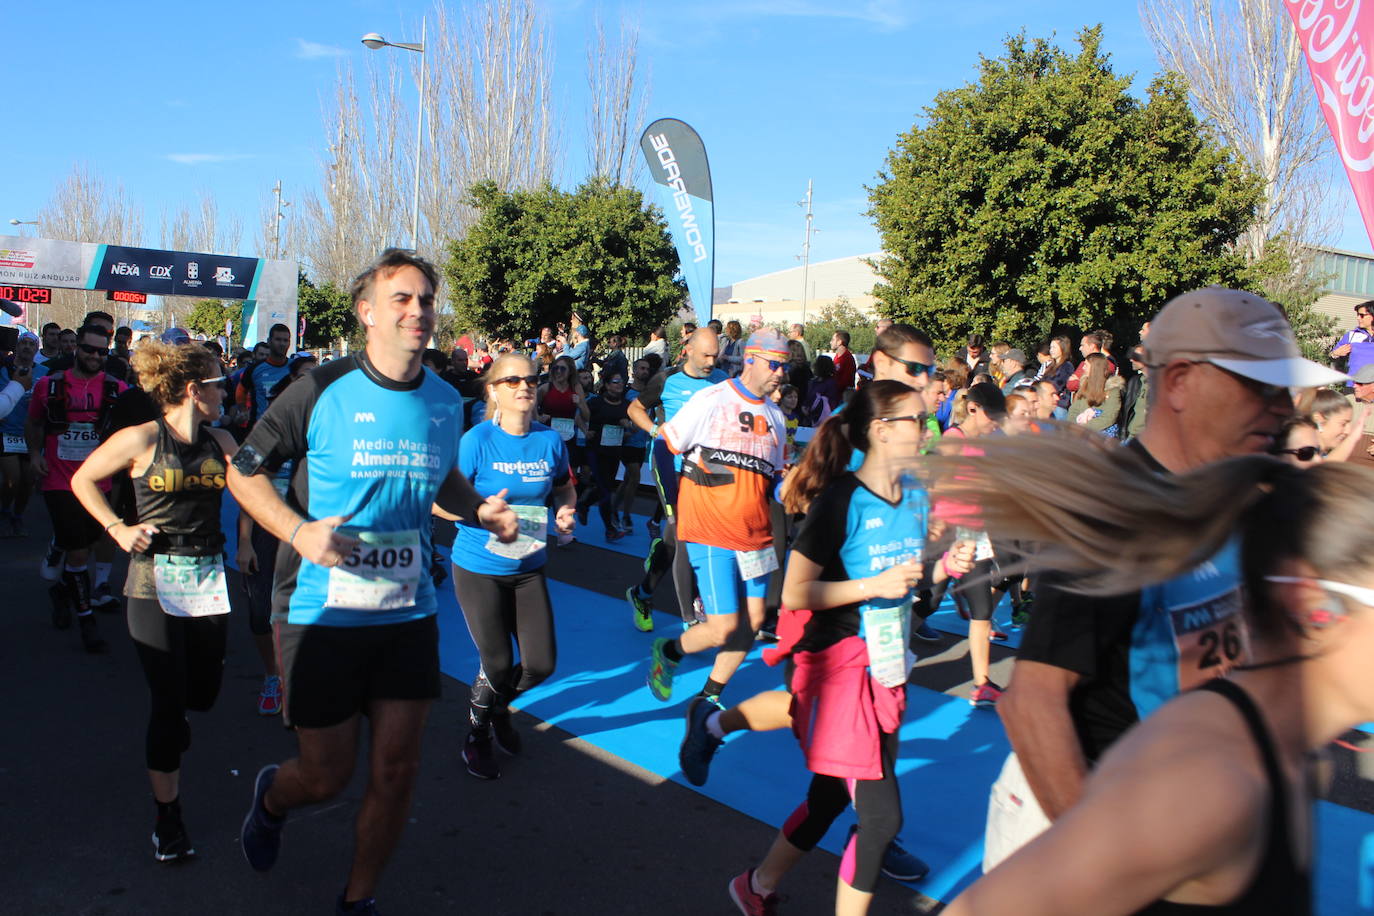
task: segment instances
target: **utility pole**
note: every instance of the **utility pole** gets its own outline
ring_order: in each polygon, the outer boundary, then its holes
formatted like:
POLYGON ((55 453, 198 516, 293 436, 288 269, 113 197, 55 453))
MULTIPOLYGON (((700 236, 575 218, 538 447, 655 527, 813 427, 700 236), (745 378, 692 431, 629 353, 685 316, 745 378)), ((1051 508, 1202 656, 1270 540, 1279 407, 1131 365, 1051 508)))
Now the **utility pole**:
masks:
POLYGON ((798 206, 805 207, 805 232, 802 253, 799 257, 803 262, 802 322, 803 326, 807 321, 809 259, 813 229, 813 212, 812 208, 813 194, 812 180, 809 179, 805 199, 798 202, 798 206))
POLYGON ((281 224, 284 218, 283 209, 292 205, 282 200, 282 186, 279 178, 274 186, 273 191, 275 199, 275 217, 273 225, 273 256, 276 260, 281 258, 281 224))

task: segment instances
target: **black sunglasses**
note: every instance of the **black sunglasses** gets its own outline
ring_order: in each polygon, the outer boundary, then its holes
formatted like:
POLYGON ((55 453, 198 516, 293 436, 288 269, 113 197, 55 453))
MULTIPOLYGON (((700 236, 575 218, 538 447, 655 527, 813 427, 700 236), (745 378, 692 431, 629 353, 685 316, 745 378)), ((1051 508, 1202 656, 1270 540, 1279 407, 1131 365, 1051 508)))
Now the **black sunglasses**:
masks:
POLYGON ((525 376, 508 376, 493 380, 492 385, 504 385, 511 389, 517 389, 522 381, 531 388, 538 388, 538 376, 534 375, 529 375, 525 376))
POLYGON ((875 418, 880 422, 888 423, 902 421, 911 421, 920 424, 925 424, 928 418, 925 413, 914 415, 906 415, 875 418))
POLYGON ((886 351, 881 351, 887 356, 903 366, 907 374, 915 377, 923 374, 928 376, 934 373, 935 367, 933 364, 926 364, 916 361, 903 359, 886 351))
POLYGON ((85 353, 93 355, 108 355, 108 348, 97 347, 95 346, 83 344, 78 344, 77 348, 85 353))
POLYGON ((1301 462, 1308 462, 1314 459, 1319 453, 1319 448, 1315 446, 1304 446, 1299 448, 1287 449, 1279 449, 1275 450, 1270 454, 1279 455, 1293 455, 1301 462))

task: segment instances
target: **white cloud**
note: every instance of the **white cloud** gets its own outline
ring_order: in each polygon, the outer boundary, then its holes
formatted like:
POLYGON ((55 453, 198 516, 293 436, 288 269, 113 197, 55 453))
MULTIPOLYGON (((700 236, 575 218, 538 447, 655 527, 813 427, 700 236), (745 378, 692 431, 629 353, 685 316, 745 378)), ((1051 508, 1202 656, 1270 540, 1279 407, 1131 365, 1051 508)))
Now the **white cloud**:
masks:
POLYGON ((296 56, 301 59, 310 60, 343 56, 346 52, 341 48, 298 38, 296 56))
POLYGON ((246 154, 228 153, 168 153, 165 158, 173 162, 184 165, 195 165, 225 162, 249 158, 246 154))

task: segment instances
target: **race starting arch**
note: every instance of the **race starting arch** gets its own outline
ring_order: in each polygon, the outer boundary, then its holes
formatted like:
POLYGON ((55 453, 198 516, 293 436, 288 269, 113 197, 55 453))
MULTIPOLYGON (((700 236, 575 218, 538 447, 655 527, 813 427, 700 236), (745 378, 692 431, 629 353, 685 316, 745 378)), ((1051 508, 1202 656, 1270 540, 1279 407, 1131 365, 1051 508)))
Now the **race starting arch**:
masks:
POLYGON ((94 290, 242 301, 242 310, 230 343, 247 342, 247 346, 265 338, 272 324, 283 323, 292 330, 293 342, 298 343, 297 265, 294 261, 256 258, 0 235, 0 284, 53 288, 94 290))

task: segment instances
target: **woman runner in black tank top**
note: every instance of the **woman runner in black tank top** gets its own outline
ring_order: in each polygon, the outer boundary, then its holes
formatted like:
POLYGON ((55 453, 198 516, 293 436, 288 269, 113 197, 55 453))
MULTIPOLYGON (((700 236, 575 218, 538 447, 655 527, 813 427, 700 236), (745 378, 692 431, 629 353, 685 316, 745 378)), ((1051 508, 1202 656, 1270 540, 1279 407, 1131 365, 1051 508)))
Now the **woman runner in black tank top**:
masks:
MULTIPOLYGON (((1089 442, 1072 430, 1046 428, 1039 436, 981 442, 985 456, 929 457, 932 488, 951 500, 978 502, 984 524, 1011 539, 1037 544, 1037 562, 1061 570, 1089 596, 1145 590, 1147 614, 1154 584, 1187 574, 1211 575, 1196 563, 1236 537, 1240 545, 1245 628, 1226 617, 1212 618, 1206 602, 1180 611, 1190 619, 1175 622, 1176 671, 1148 671, 1138 675, 1198 679, 1204 685, 1166 701, 1115 742, 1087 776, 1080 799, 1048 827, 950 903, 944 916, 1107 916, 1199 914, 1306 916, 1311 911, 1310 756, 1361 723, 1374 720, 1374 682, 1367 669, 1374 652, 1374 564, 1366 547, 1374 535, 1374 471, 1336 462, 1305 470, 1261 454, 1225 459, 1183 475, 1155 475, 1129 450, 1089 442), (1223 656, 1240 661, 1225 682, 1223 656)), ((1358 904, 1348 899, 1334 909, 1353 912, 1358 904)))
POLYGON ((126 583, 128 625, 151 695, 151 710, 146 730, 145 759, 158 813, 152 838, 157 861, 175 861, 195 854, 182 822, 179 795, 181 756, 191 746, 187 710, 208 711, 219 693, 224 665, 227 602, 222 562, 224 538, 220 528, 220 507, 227 465, 236 448, 229 433, 206 425, 220 416, 224 381, 212 353, 199 345, 142 344, 132 359, 141 384, 161 408, 157 419, 118 431, 91 453, 72 480, 72 489, 86 509, 132 557, 126 583), (122 470, 131 473, 138 520, 126 525, 100 492, 98 482, 122 470))

